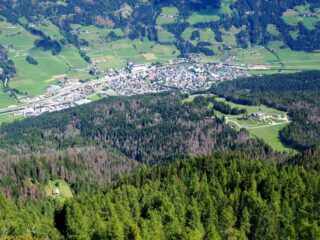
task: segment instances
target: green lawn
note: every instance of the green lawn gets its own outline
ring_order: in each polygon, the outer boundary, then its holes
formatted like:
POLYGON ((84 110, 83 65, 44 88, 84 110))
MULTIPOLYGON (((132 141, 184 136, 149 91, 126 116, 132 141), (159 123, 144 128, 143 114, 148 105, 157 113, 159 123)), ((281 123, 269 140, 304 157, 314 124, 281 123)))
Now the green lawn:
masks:
POLYGON ((69 198, 73 197, 73 195, 71 189, 69 185, 66 181, 62 180, 58 180, 52 181, 50 180, 48 184, 45 187, 45 189, 46 195, 63 201, 69 198), (52 195, 52 190, 56 188, 58 188, 60 192, 60 194, 55 196, 52 195))
MULTIPOLYGON (((267 143, 274 149, 278 151, 293 151, 293 149, 288 148, 280 141, 279 137, 279 133, 282 128, 289 124, 283 121, 279 120, 271 120, 282 125, 270 125, 270 121, 259 121, 254 118, 250 117, 244 120, 242 115, 233 116, 231 115, 226 115, 230 121, 229 123, 239 129, 239 124, 242 128, 246 128, 252 136, 262 139, 267 143)), ((229 102, 222 98, 216 98, 216 100, 221 101, 228 103, 231 107, 245 108, 250 116, 253 112, 262 112, 270 115, 279 114, 285 117, 286 113, 263 105, 259 106, 249 106, 237 104, 229 102)))
POLYGON ((179 14, 179 10, 175 7, 163 7, 161 13, 156 20, 157 25, 163 25, 175 22, 179 14))
POLYGON ((281 60, 285 65, 285 69, 290 70, 306 70, 319 69, 320 63, 320 53, 318 52, 309 53, 302 51, 294 51, 288 48, 289 47, 284 48, 280 48, 283 44, 283 42, 279 41, 274 41, 276 42, 272 42, 269 46, 277 53, 281 60))
POLYGON ((283 124, 285 125, 272 126, 263 128, 255 129, 248 129, 251 135, 264 140, 267 143, 274 149, 280 151, 294 151, 293 149, 285 147, 281 142, 279 138, 279 133, 282 128, 288 124, 283 124))
POLYGON ((206 13, 196 12, 192 14, 187 20, 191 25, 193 25, 197 23, 204 22, 209 22, 216 21, 220 20, 220 16, 219 15, 215 15, 208 13, 206 13))
POLYGON ((285 115, 285 112, 272 108, 268 107, 264 105, 258 106, 249 106, 245 105, 237 104, 227 101, 223 98, 216 98, 217 101, 220 101, 228 103, 231 107, 245 108, 247 110, 248 114, 251 114, 257 112, 263 112, 269 114, 278 114, 285 115))
POLYGON ((49 36, 53 39, 58 39, 60 40, 64 38, 60 32, 59 28, 50 21, 45 19, 44 19, 40 21, 39 22, 39 23, 34 26, 32 26, 36 29, 40 30, 45 33, 45 35, 49 36))
POLYGON ((0 115, 0 125, 4 123, 10 123, 16 121, 18 121, 24 119, 24 117, 22 116, 14 116, 4 115, 0 115))
POLYGON ((271 35, 275 36, 279 36, 280 34, 280 33, 276 26, 272 24, 270 24, 267 26, 267 30, 271 35))
MULTIPOLYGON (((78 25, 72 25, 75 32, 80 32, 79 37, 88 41, 89 45, 88 47, 83 49, 91 59, 96 62, 98 66, 105 68, 118 68, 125 67, 128 62, 140 63, 155 62, 161 62, 176 58, 179 54, 179 52, 173 44, 167 45, 161 45, 147 39, 148 38, 132 40, 123 37, 115 41, 110 42, 104 37, 112 30, 108 29, 102 29, 92 26, 82 27, 78 25), (151 54, 155 55, 151 58, 147 58, 151 54)), ((172 43, 175 39, 172 34, 164 30, 159 32, 159 41, 165 43, 172 43)), ((166 13, 174 10, 165 8, 166 13)))
POLYGON ((165 30, 161 30, 163 31, 158 31, 158 39, 160 43, 172 43, 176 40, 175 36, 171 33, 165 30))
MULTIPOLYGON (((88 65, 81 57, 78 51, 75 47, 67 45, 63 45, 60 55, 55 56, 49 51, 44 52, 38 49, 34 48, 34 41, 39 38, 31 34, 19 25, 12 25, 6 22, 0 22, 1 31, 0 38, 0 43, 7 48, 8 54, 13 61, 15 65, 17 72, 16 76, 10 80, 9 85, 11 87, 35 96, 44 93, 47 86, 55 83, 56 82, 51 80, 57 75, 68 74, 76 75, 76 72, 71 71, 71 68, 84 68, 88 65), (26 60, 26 55, 30 55, 38 61, 38 65, 31 65, 26 60)), ((43 21, 35 27, 43 31, 54 39, 61 39, 62 37, 57 27, 48 21, 43 21)), ((8 99, 5 97, 0 97, 0 107, 5 107, 5 103, 8 99)))
POLYGON ((18 105, 19 103, 15 100, 8 95, 10 94, 8 94, 4 92, 3 93, 3 89, 4 88, 0 87, 0 108, 4 108, 9 106, 12 105, 18 105))
POLYGON ((296 25, 301 22, 303 23, 305 27, 311 30, 315 28, 316 23, 320 22, 320 13, 316 11, 312 12, 310 9, 310 4, 308 4, 304 5, 298 6, 293 9, 289 9, 283 14, 282 18, 287 24, 292 25, 296 25))
POLYGON ((200 41, 210 42, 214 42, 215 40, 215 34, 210 28, 206 28, 208 29, 205 29, 201 31, 200 32, 200 41))
MULTIPOLYGON (((249 106, 232 103, 227 101, 223 98, 216 98, 217 101, 221 101, 229 104, 231 107, 244 108, 246 109, 248 114, 248 118, 244 119, 242 114, 238 115, 226 115, 220 112, 215 110, 215 114, 219 117, 225 117, 228 124, 233 126, 235 129, 240 130, 240 128, 246 128, 249 132, 252 137, 256 137, 262 139, 267 143, 274 149, 278 151, 295 151, 292 149, 288 148, 282 144, 279 138, 279 133, 281 129, 290 123, 283 120, 272 120, 260 121, 252 117, 251 118, 251 114, 257 112, 262 112, 270 115, 279 114, 286 117, 286 113, 263 105, 259 106, 249 106), (276 123, 280 125, 272 125, 272 121, 276 123)), ((182 103, 188 102, 192 102, 196 96, 209 96, 206 94, 198 94, 196 95, 191 95, 187 98, 182 101, 182 103)), ((212 103, 207 107, 211 108, 213 105, 212 103)))
POLYGON ((93 95, 89 98, 91 101, 97 101, 103 98, 97 94, 95 94, 93 95))

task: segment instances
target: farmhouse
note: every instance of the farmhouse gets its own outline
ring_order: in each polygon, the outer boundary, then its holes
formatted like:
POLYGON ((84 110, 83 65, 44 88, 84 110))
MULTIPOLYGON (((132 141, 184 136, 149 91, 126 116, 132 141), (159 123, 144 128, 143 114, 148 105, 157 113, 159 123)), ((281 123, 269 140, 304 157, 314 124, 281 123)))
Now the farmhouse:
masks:
POLYGON ((273 117, 277 119, 282 119, 282 116, 279 114, 274 114, 273 117))
POLYGON ((257 113, 253 113, 252 116, 256 118, 260 121, 263 121, 269 118, 270 118, 270 116, 264 113, 260 112, 255 112, 257 113))

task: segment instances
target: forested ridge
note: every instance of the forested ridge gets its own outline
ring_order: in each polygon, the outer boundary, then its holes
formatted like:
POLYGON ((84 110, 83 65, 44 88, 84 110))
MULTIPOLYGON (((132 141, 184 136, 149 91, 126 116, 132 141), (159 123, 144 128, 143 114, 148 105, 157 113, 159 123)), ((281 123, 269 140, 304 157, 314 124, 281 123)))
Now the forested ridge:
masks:
POLYGON ((50 199, 34 202, 29 200, 23 204, 15 204, 1 196, 0 205, 0 221, 2 237, 12 236, 27 239, 37 238, 44 239, 199 239, 319 239, 320 235, 319 220, 319 196, 320 176, 318 170, 310 166, 290 164, 285 163, 279 166, 256 160, 252 160, 237 154, 216 154, 212 156, 190 159, 178 160, 166 165, 156 165, 151 168, 143 167, 136 173, 119 179, 116 184, 96 193, 90 194, 83 193, 61 204, 50 199))
POLYGON ((279 74, 261 77, 257 76, 245 79, 240 79, 233 81, 225 82, 211 88, 212 92, 224 97, 233 102, 248 105, 258 105, 263 104, 283 110, 287 111, 293 122, 281 131, 280 136, 284 143, 293 147, 303 150, 311 148, 317 148, 320 144, 320 117, 320 97, 319 93, 320 89, 320 71, 308 71, 304 72, 284 75, 279 74))
POLYGON ((91 104, 62 111, 43 115, 4 125, 0 127, 0 142, 1 162, 3 166, 0 170, 0 187, 7 195, 17 197, 28 197, 36 198, 41 197, 41 185, 52 179, 61 178, 67 180, 76 192, 89 190, 103 184, 110 183, 115 176, 132 170, 140 163, 150 164, 171 161, 177 158, 181 158, 201 155, 219 151, 238 151, 253 157, 270 161, 281 161, 285 156, 277 154, 268 146, 259 140, 251 138, 245 130, 238 132, 232 129, 220 119, 215 117, 213 110, 207 107, 210 99, 187 103, 183 103, 184 96, 177 93, 163 93, 159 94, 128 97, 111 97, 91 104), (33 184, 29 184, 30 180, 31 177, 33 184))

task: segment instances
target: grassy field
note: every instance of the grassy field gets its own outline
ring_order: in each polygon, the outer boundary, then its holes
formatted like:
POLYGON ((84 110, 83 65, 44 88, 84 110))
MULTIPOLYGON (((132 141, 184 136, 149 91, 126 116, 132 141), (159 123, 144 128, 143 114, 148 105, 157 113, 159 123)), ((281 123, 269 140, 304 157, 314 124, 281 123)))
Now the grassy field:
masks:
POLYGON ((53 197, 62 201, 72 197, 73 195, 70 187, 67 182, 66 182, 63 180, 57 180, 53 181, 49 181, 49 182, 45 187, 45 191, 47 196, 53 197), (52 195, 52 190, 56 188, 58 188, 60 192, 60 194, 55 196, 52 195))
POLYGON ((201 22, 208 22, 215 21, 219 20, 221 15, 224 14, 228 14, 229 16, 232 12, 230 5, 236 1, 234 0, 225 0, 220 2, 222 3, 218 9, 210 8, 210 7, 201 10, 192 14, 187 20, 191 25, 201 22))
MULTIPOLYGON (((17 75, 9 81, 9 86, 31 95, 39 95, 44 93, 47 86, 55 83, 54 78, 56 75, 69 74, 76 75, 76 71, 70 70, 73 68, 83 68, 87 66, 87 64, 81 57, 77 49, 74 47, 67 45, 63 45, 60 55, 56 56, 52 55, 50 51, 45 52, 34 48, 34 41, 38 39, 38 37, 31 34, 19 25, 13 25, 6 22, 0 22, 1 33, 0 36, 0 42, 7 50, 9 56, 13 61, 17 70, 17 75), (28 54, 38 61, 38 65, 31 65, 25 60, 28 54)), ((56 26, 48 22, 43 22, 36 26, 40 29, 53 38, 57 37, 57 39, 63 38, 62 37, 56 26)), ((0 96, 0 102, 5 102, 7 99, 0 96)))
POLYGON ((163 7, 161 13, 156 20, 156 24, 161 26, 162 25, 171 23, 175 22, 177 18, 179 15, 179 10, 175 7, 163 7))
POLYGON ((294 151, 293 149, 289 148, 288 148, 282 144, 279 138, 279 133, 283 127, 284 127, 290 123, 286 123, 282 125, 276 125, 276 126, 261 128, 255 129, 251 129, 247 130, 249 131, 251 135, 264 140, 267 143, 274 149, 280 151, 294 151))
POLYGON ((97 94, 95 94, 89 97, 91 98, 88 98, 92 101, 97 101, 103 98, 97 94))
MULTIPOLYGON (((94 26, 90 26, 82 27, 78 25, 73 25, 73 30, 79 33, 79 38, 84 39, 89 42, 89 46, 83 49, 92 60, 97 63, 97 65, 103 68, 120 68, 125 66, 130 62, 140 63, 169 61, 167 60, 175 58, 179 55, 179 52, 174 45, 161 45, 147 39, 148 38, 134 40, 130 40, 124 37, 123 36, 123 32, 119 29, 111 30, 113 29, 98 28, 94 26), (113 41, 109 41, 106 37, 110 31, 114 31, 120 39, 113 41)), ((164 30, 159 31, 159 41, 165 43, 170 43, 175 40, 174 35, 164 30)), ((168 13, 176 11, 171 8, 165 8, 164 11, 168 13)))
POLYGON ((298 6, 293 9, 289 9, 283 14, 282 18, 287 24, 292 25, 296 25, 301 22, 303 23, 305 27, 311 30, 315 28, 316 23, 320 22, 320 13, 316 11, 317 12, 311 12, 310 10, 310 6, 311 5, 308 4, 304 5, 298 6))
MULTIPOLYGON (((270 108, 264 105, 258 106, 249 106, 232 103, 227 101, 223 98, 216 98, 216 101, 221 101, 227 103, 232 107, 243 108, 247 110, 248 117, 244 118, 243 114, 237 115, 226 115, 216 110, 215 113, 218 117, 224 116, 228 124, 239 130, 242 128, 246 128, 252 137, 256 137, 262 139, 267 143, 274 149, 280 151, 295 151, 292 149, 288 148, 282 144, 279 138, 279 133, 281 129, 290 123, 288 120, 285 120, 286 114, 285 112, 270 108), (277 114, 281 115, 284 119, 274 119, 272 118, 267 120, 261 121, 251 116, 252 114, 257 112, 261 112, 272 116, 273 115, 277 114)), ((192 95, 185 99, 184 99, 182 103, 188 102, 192 102, 196 96, 209 96, 204 94, 200 94, 196 95, 192 95)), ((212 108, 213 104, 211 103, 208 107, 212 108)))
POLYGON ((207 9, 198 12, 194 12, 187 20, 191 25, 193 25, 200 22, 207 22, 216 21, 220 20, 220 17, 216 10, 211 8, 207 8, 207 9))
MULTIPOLYGON (((262 139, 267 143, 274 149, 280 151, 292 151, 292 149, 288 148, 282 144, 279 138, 279 133, 281 129, 285 126, 289 124, 289 122, 284 120, 270 120, 260 121, 253 117, 249 117, 244 119, 242 115, 224 115, 226 118, 228 123, 232 125, 237 129, 244 128, 248 130, 252 136, 262 139)), ((231 107, 235 107, 242 108, 246 109, 249 116, 250 114, 257 112, 261 112, 270 115, 279 114, 284 117, 286 114, 285 112, 262 105, 260 106, 249 106, 232 103, 227 101, 223 98, 216 98, 216 100, 221 101, 228 103, 231 107)))
POLYGON ((44 34, 48 36, 52 39, 56 39, 60 40, 63 39, 63 36, 62 36, 58 27, 49 21, 45 19, 41 20, 36 24, 31 26, 34 27, 36 29, 41 30, 44 34))
MULTIPOLYGON (((217 47, 221 43, 215 43, 213 47, 212 47, 216 54, 214 57, 203 57, 204 61, 214 62, 221 61, 221 59, 227 59, 232 56, 234 57, 228 62, 245 67, 250 67, 249 73, 253 74, 270 74, 279 73, 280 69, 284 73, 290 73, 299 71, 319 69, 320 63, 320 52, 314 52, 294 51, 287 47, 285 45, 282 41, 274 41, 269 43, 268 48, 275 52, 273 53, 261 46, 250 46, 245 49, 236 48, 234 44, 235 39, 232 39, 233 34, 228 35, 224 34, 222 36, 223 40, 227 37, 229 38, 229 42, 232 47, 232 49, 228 51, 220 51, 217 47), (261 69, 254 69, 255 66, 261 69)), ((232 30, 236 32, 236 29, 232 30)))
POLYGON ((1 83, 0 90, 0 109, 3 108, 4 108, 11 105, 18 105, 19 103, 8 95, 8 94, 4 92, 2 85, 1 83))
POLYGON ((175 40, 176 42, 176 40, 175 36, 171 33, 165 30, 160 30, 162 31, 158 31, 158 41, 161 43, 173 43, 175 40))
POLYGON ((0 115, 0 125, 2 125, 4 123, 10 123, 16 121, 18 121, 24 119, 24 117, 22 116, 14 116, 4 115, 0 115))

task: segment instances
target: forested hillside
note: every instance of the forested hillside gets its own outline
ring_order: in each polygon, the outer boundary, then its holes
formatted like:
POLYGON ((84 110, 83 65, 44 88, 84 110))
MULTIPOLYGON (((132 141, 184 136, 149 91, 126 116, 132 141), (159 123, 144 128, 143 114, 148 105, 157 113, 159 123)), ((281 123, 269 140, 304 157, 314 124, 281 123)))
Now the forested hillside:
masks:
POLYGON ((248 159, 239 155, 227 155, 217 154, 212 156, 192 159, 179 160, 167 165, 157 165, 152 168, 143 167, 136 174, 123 178, 114 185, 94 194, 82 194, 65 202, 62 207, 50 200, 34 202, 16 206, 12 202, 1 197, 0 223, 3 237, 12 236, 28 238, 59 239, 110 239, 114 240, 131 239, 320 239, 319 218, 320 177, 319 172, 310 166, 285 164, 280 167, 263 162, 248 159))
POLYGON ((200 102, 182 103, 183 96, 175 93, 163 93, 161 94, 126 97, 111 97, 95 103, 58 112, 41 115, 41 116, 3 125, 0 129, 0 146, 2 158, 1 162, 4 167, 0 169, 0 187, 9 195, 17 197, 26 196, 37 197, 41 196, 41 185, 51 179, 60 178, 67 180, 76 192, 93 189, 97 185, 109 183, 117 175, 131 170, 139 163, 151 164, 160 162, 164 163, 174 159, 211 153, 218 151, 238 151, 249 156, 270 161, 280 161, 283 157, 274 153, 271 148, 257 139, 252 139, 245 130, 238 132, 232 129, 214 115, 213 110, 207 107, 210 99, 200 102), (31 179, 34 184, 29 184, 31 179))
POLYGON ((204 0, 186 1, 167 0, 163 1, 118 1, 114 0, 84 1, 80 0, 48 1, 41 0, 37 1, 27 0, 15 1, 1 0, 0 17, 0 22, 8 22, 23 27, 23 29, 37 38, 34 42, 34 47, 46 51, 50 50, 55 55, 59 55, 62 49, 70 44, 77 48, 82 58, 88 63, 92 62, 89 56, 96 57, 88 48, 97 49, 96 42, 103 46, 99 49, 110 48, 109 42, 116 42, 120 39, 139 40, 144 41, 146 46, 159 44, 167 47, 170 57, 185 56, 189 53, 199 53, 210 56, 219 53, 219 58, 225 56, 222 52, 237 48, 246 48, 252 46, 268 46, 272 54, 278 54, 268 44, 278 44, 277 48, 298 51, 313 52, 320 49, 319 41, 320 27, 319 1, 313 0, 279 1, 251 0, 222 0, 208 1, 204 0), (97 30, 102 32, 96 40, 97 30))
POLYGON ((106 1, 83 1, 79 0, 71 1, 35 1, 27 0, 19 1, 12 5, 10 1, 1 0, 2 6, 0 10, 0 14, 6 17, 10 22, 18 22, 20 17, 26 17, 31 22, 40 17, 50 17, 54 23, 58 25, 68 36, 70 33, 70 24, 95 25, 102 27, 106 26, 125 29, 129 37, 133 39, 148 36, 149 39, 157 39, 156 18, 161 12, 162 6, 174 6, 180 11, 181 19, 174 23, 171 23, 164 27, 177 36, 178 41, 182 41, 181 32, 191 24, 185 20, 194 12, 200 12, 209 8, 218 9, 224 4, 228 4, 232 12, 223 12, 219 20, 210 22, 199 22, 198 27, 203 28, 209 27, 217 34, 217 38, 221 35, 220 28, 224 27, 228 30, 231 26, 240 27, 244 26, 244 30, 239 33, 238 40, 244 46, 248 43, 253 43, 264 44, 269 41, 271 36, 267 30, 268 24, 274 24, 281 33, 285 43, 295 50, 303 50, 312 51, 320 48, 318 41, 314 41, 314 38, 319 35, 319 25, 317 24, 316 28, 311 30, 307 28, 302 24, 298 26, 292 26, 283 21, 281 17, 284 12, 297 6, 309 4, 314 12, 319 6, 319 2, 314 0, 278 1, 265 1, 261 0, 257 1, 251 0, 223 1, 218 0, 212 1, 201 0, 193 1, 177 1, 173 0, 159 1, 116 1, 112 0, 106 1), (290 31, 299 30, 299 37, 295 39, 291 37, 290 31), (60 19, 61 15, 65 18, 60 19))
POLYGON ((258 105, 263 104, 287 111, 293 122, 281 131, 281 139, 287 144, 299 149, 304 150, 310 148, 317 148, 320 143, 320 121, 320 97, 319 93, 320 89, 320 71, 310 71, 301 73, 282 75, 282 74, 259 77, 254 77, 246 79, 239 79, 234 81, 226 82, 220 84, 212 87, 211 91, 219 95, 224 97, 233 102, 248 105, 258 105))

